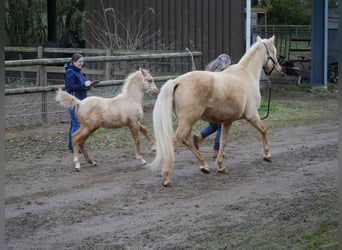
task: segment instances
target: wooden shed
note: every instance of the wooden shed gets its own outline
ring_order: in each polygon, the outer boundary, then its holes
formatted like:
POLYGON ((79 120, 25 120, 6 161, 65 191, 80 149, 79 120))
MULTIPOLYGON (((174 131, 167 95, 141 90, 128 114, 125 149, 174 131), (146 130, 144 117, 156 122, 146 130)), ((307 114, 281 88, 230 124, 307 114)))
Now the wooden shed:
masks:
MULTIPOLYGON (((146 39, 150 39, 148 48, 143 49, 160 49, 162 42, 162 47, 169 50, 185 51, 186 48, 192 51, 199 51, 203 52, 201 70, 210 61, 214 59, 221 53, 228 53, 232 58, 233 62, 237 62, 243 54, 245 49, 244 36, 245 38, 245 24, 244 15, 245 1, 208 0, 113 0, 91 1, 85 0, 85 10, 90 14, 96 11, 100 12, 104 9, 112 8, 123 17, 127 20, 134 15, 137 15, 140 21, 151 27, 151 31, 158 35, 153 37, 147 35, 146 39)), ((86 27, 86 38, 88 45, 96 43, 95 39, 90 34, 86 27)), ((123 36, 125 36, 125 30, 117 31, 123 36)))

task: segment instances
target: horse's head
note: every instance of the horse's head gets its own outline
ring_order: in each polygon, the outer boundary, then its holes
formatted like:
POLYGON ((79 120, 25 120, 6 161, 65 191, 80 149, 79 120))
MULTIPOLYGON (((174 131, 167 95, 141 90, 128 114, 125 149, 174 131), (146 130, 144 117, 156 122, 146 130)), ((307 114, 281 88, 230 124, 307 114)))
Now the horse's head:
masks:
POLYGON ((143 81, 143 90, 148 94, 152 96, 157 95, 159 91, 154 82, 154 80, 149 71, 140 67, 139 70, 141 72, 143 81))
POLYGON ((278 73, 282 73, 282 68, 277 59, 277 51, 274 45, 275 36, 273 35, 271 38, 262 40, 258 35, 257 40, 257 41, 262 43, 264 46, 266 51, 265 62, 264 66, 263 67, 265 74, 270 75, 276 70, 278 73))

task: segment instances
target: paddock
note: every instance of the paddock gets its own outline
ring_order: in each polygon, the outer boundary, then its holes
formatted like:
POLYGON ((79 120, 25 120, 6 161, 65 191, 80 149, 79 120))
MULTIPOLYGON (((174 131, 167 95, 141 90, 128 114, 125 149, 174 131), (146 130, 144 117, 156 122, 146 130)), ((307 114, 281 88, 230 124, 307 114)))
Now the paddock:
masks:
MULTIPOLYGON (((208 176, 198 169, 197 161, 191 152, 182 146, 178 152, 172 173, 172 184, 170 188, 161 187, 160 173, 154 173, 137 163, 134 158, 133 146, 127 130, 101 131, 89 138, 89 147, 98 163, 97 167, 85 167, 85 171, 76 173, 71 166, 71 155, 67 158, 67 123, 51 123, 24 128, 6 129, 6 150, 7 162, 5 170, 6 249, 243 249, 259 246, 271 249, 280 246, 288 249, 308 246, 337 248, 335 237, 337 233, 337 144, 337 92, 286 91, 287 86, 274 84, 272 101, 280 107, 284 115, 278 116, 273 110, 265 121, 268 128, 269 142, 272 147, 273 162, 269 163, 256 156, 260 156, 260 137, 245 121, 232 126, 230 144, 223 160, 226 166, 226 173, 218 173, 211 155, 212 138, 208 138, 200 147, 212 171, 208 176), (315 238, 304 233, 308 230, 322 234, 331 241, 323 243, 315 242, 315 238)), ((146 140, 142 140, 142 149, 148 163, 155 157, 146 140)), ((146 108, 143 123, 151 130, 151 109, 146 108)), ((268 92, 263 92, 264 99, 268 92)))

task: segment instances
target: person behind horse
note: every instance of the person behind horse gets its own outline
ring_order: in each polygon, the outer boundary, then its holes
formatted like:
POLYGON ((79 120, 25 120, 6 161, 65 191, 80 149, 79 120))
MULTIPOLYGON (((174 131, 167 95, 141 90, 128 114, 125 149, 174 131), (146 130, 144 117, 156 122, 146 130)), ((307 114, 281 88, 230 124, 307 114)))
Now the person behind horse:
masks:
MULTIPOLYGON (((87 90, 91 85, 91 81, 86 81, 85 76, 82 71, 84 63, 84 57, 80 54, 74 54, 71 58, 71 63, 64 65, 66 72, 64 78, 66 91, 80 100, 86 99, 87 95, 87 90)), ((75 112, 75 107, 68 109, 70 116, 70 127, 68 136, 69 140, 68 148, 71 152, 73 151, 72 138, 72 134, 80 128, 80 125, 76 117, 75 112)))
MULTIPOLYGON (((193 142, 196 148, 199 149, 199 144, 207 137, 215 132, 216 132, 216 134, 213 148, 214 152, 214 153, 213 157, 216 158, 218 153, 220 144, 221 128, 221 124, 213 123, 208 123, 208 125, 200 131, 200 133, 196 135, 193 135, 193 142)), ((227 68, 231 63, 231 59, 229 55, 225 54, 221 54, 213 61, 207 65, 205 69, 206 71, 210 71, 219 72, 227 68)))

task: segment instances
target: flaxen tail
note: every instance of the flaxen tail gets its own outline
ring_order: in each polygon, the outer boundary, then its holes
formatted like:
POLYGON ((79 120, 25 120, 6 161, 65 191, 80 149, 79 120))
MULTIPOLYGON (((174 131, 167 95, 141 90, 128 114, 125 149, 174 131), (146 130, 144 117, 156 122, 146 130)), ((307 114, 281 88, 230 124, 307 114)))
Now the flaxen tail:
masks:
POLYGON ((75 97, 72 95, 61 89, 58 89, 55 100, 60 103, 59 104, 63 106, 72 108, 73 107, 76 105, 80 104, 80 100, 75 97))
POLYGON ((168 80, 162 87, 160 92, 157 98, 154 106, 153 115, 153 126, 154 134, 156 142, 156 154, 155 159, 148 166, 153 170, 157 170, 162 168, 165 163, 172 166, 174 161, 173 133, 172 119, 173 113, 172 109, 173 105, 173 97, 174 89, 177 84, 174 80, 168 80))

